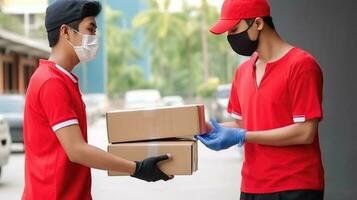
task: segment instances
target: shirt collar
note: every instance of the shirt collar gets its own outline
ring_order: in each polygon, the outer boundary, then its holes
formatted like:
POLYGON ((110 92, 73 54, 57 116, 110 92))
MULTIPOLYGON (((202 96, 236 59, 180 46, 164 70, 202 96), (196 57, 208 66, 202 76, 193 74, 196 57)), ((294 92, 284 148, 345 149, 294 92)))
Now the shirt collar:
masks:
POLYGON ((76 77, 71 73, 64 69, 64 68, 57 64, 55 64, 55 67, 59 70, 65 74, 75 83, 77 83, 78 82, 76 77))

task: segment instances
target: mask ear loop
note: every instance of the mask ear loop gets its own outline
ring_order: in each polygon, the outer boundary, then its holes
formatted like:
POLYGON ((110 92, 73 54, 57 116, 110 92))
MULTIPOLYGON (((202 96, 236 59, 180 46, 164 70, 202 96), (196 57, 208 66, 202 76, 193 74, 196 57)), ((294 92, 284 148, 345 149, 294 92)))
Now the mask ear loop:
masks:
MULTIPOLYGON (((83 44, 83 40, 84 36, 83 38, 84 35, 80 32, 69 26, 68 26, 72 31, 80 35, 81 35, 82 39, 81 44, 82 42, 81 47, 83 44)), ((74 45, 67 39, 68 42, 74 47, 76 46, 74 45)))
POLYGON ((255 20, 253 20, 249 25, 248 23, 248 28, 244 31, 248 31, 253 24, 254 24, 255 20))
MULTIPOLYGON (((253 20, 252 23, 248 24, 248 28, 244 31, 248 31, 250 28, 255 22, 255 20, 253 20)), ((259 40, 259 39, 261 31, 259 29, 258 32, 259 30, 258 35, 256 40, 253 41, 255 41, 259 40)))
POLYGON ((72 31, 77 33, 80 34, 82 34, 80 32, 69 26, 72 31))
POLYGON ((82 47, 87 48, 88 46, 87 41, 88 43, 88 35, 86 34, 84 34, 76 30, 71 27, 69 28, 73 29, 71 30, 81 35, 82 39, 82 43, 81 46, 84 46, 82 47))
MULTIPOLYGON (((73 47, 74 47, 76 46, 71 43, 73 42, 70 42, 68 37, 65 37, 65 40, 73 47)), ((68 29, 71 29, 73 32, 80 33, 77 31, 73 28, 68 25, 66 26, 70 28, 68 29)))

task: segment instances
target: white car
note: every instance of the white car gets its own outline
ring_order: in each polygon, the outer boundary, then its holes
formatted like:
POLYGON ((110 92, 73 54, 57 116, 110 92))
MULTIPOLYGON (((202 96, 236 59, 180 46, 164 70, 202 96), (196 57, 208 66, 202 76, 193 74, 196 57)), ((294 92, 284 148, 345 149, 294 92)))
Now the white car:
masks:
POLYGON ((4 117, 0 115, 0 175, 1 177, 2 168, 6 163, 7 165, 10 156, 11 150, 11 137, 9 131, 9 126, 4 117))
POLYGON ((13 143, 22 143, 24 142, 23 137, 23 122, 25 98, 23 95, 15 95, 9 94, 11 95, 0 95, 0 115, 2 115, 8 124, 9 126, 10 131, 11 139, 13 143))
POLYGON ((82 98, 86 106, 86 110, 87 118, 88 122, 91 123, 95 121, 98 118, 105 115, 109 108, 109 100, 106 94, 102 93, 93 93, 89 94, 86 94, 82 95, 82 98))
POLYGON ((180 96, 166 96, 164 97, 163 98, 163 104, 166 106, 179 106, 184 105, 184 101, 182 97, 180 96))
POLYGON ((147 89, 143 90, 134 90, 126 92, 124 102, 124 109, 132 109, 145 108, 158 107, 163 106, 162 99, 159 91, 154 89, 147 89))
POLYGON ((226 84, 224 85, 219 85, 216 91, 216 94, 213 105, 214 117, 216 119, 220 122, 228 121, 232 119, 231 118, 227 111, 228 103, 231 90, 231 84, 226 84))

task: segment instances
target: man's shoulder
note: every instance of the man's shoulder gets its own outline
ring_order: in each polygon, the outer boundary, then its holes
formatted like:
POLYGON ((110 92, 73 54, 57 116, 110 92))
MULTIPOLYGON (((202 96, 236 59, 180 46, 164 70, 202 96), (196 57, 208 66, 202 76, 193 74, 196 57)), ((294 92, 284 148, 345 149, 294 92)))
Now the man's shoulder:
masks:
POLYGON ((298 69, 299 71, 302 70, 316 69, 320 69, 319 65, 317 61, 314 56, 305 50, 297 47, 295 47, 293 54, 291 57, 292 67, 298 69))
POLYGON ((317 63, 317 62, 315 58, 312 54, 307 51, 303 49, 298 47, 294 47, 294 51, 292 53, 291 57, 293 62, 298 64, 301 63, 308 62, 312 62, 317 63))
POLYGON ((54 87, 57 86, 55 85, 60 86, 65 84, 61 76, 52 68, 50 66, 38 64, 40 65, 38 67, 32 76, 28 87, 28 93, 38 92, 45 86, 49 86, 46 88, 52 88, 55 90, 59 87, 54 87))
POLYGON ((62 78, 56 70, 52 67, 48 65, 44 64, 40 64, 33 75, 31 79, 32 79, 42 85, 43 84, 51 80, 63 81, 62 80, 62 78))

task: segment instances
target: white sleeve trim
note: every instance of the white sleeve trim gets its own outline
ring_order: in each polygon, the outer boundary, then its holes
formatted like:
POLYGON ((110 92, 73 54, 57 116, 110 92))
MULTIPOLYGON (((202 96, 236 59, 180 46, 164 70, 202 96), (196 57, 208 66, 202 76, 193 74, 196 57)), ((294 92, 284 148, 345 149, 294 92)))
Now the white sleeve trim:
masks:
POLYGON ((307 121, 306 120, 305 116, 294 116, 293 119, 294 123, 299 123, 307 121))
POLYGON ((52 125, 52 130, 55 132, 60 129, 71 125, 78 124, 79 124, 78 120, 76 119, 70 119, 72 120, 68 120, 57 124, 53 126, 52 125))
POLYGON ((242 120, 242 118, 241 114, 235 113, 232 112, 231 115, 234 119, 241 120, 242 120))

